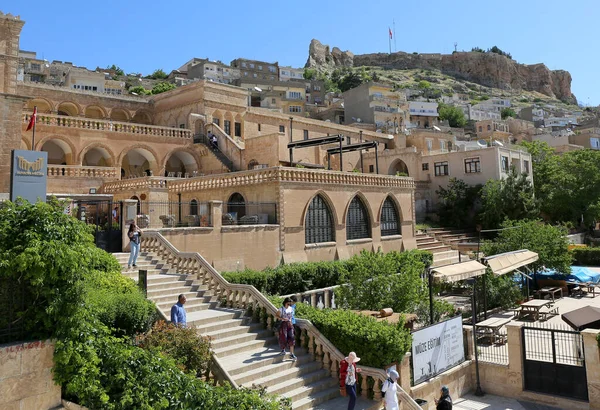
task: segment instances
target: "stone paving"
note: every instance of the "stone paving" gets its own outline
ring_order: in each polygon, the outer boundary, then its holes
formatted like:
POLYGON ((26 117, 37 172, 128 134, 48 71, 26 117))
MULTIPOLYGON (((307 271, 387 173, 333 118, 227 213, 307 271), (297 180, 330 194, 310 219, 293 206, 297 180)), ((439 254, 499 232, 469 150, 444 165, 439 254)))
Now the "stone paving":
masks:
POLYGON ((458 410, 560 410, 559 408, 542 405, 529 402, 521 401, 512 398, 508 398, 487 394, 482 397, 477 397, 471 394, 458 398, 454 400, 453 409, 458 410))

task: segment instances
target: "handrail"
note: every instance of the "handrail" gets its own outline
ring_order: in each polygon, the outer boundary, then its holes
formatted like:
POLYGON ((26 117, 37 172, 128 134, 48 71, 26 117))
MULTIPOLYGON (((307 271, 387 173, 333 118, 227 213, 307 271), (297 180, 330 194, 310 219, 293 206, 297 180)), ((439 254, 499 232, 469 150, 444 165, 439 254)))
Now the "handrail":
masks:
MULTIPOLYGON (((172 265, 180 274, 196 275, 198 279, 212 291, 216 297, 232 307, 251 308, 253 313, 264 311, 267 317, 267 328, 272 329, 277 309, 266 297, 253 286, 244 284, 233 284, 229 282, 197 252, 181 252, 158 232, 146 231, 141 238, 141 247, 146 251, 155 253, 167 263, 172 265)), ((303 344, 308 340, 308 353, 316 360, 322 363, 324 370, 337 379, 340 362, 344 360, 344 355, 308 320, 298 318, 296 323, 300 330, 300 338, 303 344)), ((380 385, 388 378, 385 370, 364 366, 361 373, 360 393, 365 397, 369 395, 369 388, 368 378, 373 379, 373 398, 376 402, 382 398, 380 385)), ((419 405, 399 386, 399 393, 412 410, 420 410, 419 405)), ((226 371, 217 359, 214 363, 218 373, 229 380, 231 379, 226 371)))
POLYGON ((116 167, 87 166, 71 165, 64 165, 48 164, 47 169, 47 173, 48 177, 68 177, 91 178, 103 178, 120 179, 120 168, 116 167))

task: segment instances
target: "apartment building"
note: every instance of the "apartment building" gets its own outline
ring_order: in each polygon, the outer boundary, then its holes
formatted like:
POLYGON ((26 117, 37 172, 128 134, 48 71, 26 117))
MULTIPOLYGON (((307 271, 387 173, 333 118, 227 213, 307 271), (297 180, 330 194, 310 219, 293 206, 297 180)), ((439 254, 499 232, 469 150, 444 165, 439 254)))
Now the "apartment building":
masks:
MULTIPOLYGON (((359 123, 374 124, 376 129, 380 130, 387 133, 397 133, 407 125, 406 97, 403 93, 394 90, 389 86, 383 84, 368 82, 343 93, 345 122, 348 124, 355 123, 359 123)), ((437 103, 436 105, 436 116, 437 114, 437 103)))
POLYGON ((275 81, 279 80, 279 66, 277 61, 273 63, 256 60, 251 60, 242 58, 238 58, 230 62, 230 66, 240 70, 240 78, 246 80, 250 80, 254 79, 254 81, 263 80, 275 81))
POLYGON ((279 66, 279 81, 302 80, 304 80, 304 69, 297 68, 293 68, 290 66, 279 66))
POLYGON ((213 61, 206 59, 193 58, 187 65, 184 71, 188 80, 206 80, 226 84, 230 84, 235 80, 240 79, 240 70, 236 68, 227 65, 219 61, 213 61))
POLYGON ((476 133, 478 138, 486 139, 491 138, 502 140, 507 140, 510 134, 509 129, 509 125, 505 121, 501 120, 486 120, 482 121, 475 122, 476 133))
POLYGON ((233 85, 238 86, 248 91, 248 98, 249 106, 266 108, 284 113, 295 115, 303 115, 305 111, 306 89, 304 82, 290 81, 283 82, 281 81, 260 80, 254 81, 249 78, 242 78, 234 81, 233 85))
POLYGON ((409 106, 410 122, 413 127, 420 128, 430 128, 438 123, 438 102, 430 102, 410 101, 409 106))

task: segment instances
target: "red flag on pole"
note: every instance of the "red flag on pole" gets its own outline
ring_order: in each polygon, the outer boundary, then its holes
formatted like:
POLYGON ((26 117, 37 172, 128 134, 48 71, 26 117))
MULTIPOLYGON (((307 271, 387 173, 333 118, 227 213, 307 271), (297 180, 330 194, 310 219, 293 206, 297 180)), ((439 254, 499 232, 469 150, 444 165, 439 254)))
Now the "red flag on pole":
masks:
POLYGON ((393 37, 391 28, 387 28, 389 29, 389 38, 392 39, 393 37))
POLYGON ((37 113, 37 107, 34 107, 33 115, 32 116, 30 120, 27 128, 26 131, 28 131, 34 127, 36 121, 37 113))

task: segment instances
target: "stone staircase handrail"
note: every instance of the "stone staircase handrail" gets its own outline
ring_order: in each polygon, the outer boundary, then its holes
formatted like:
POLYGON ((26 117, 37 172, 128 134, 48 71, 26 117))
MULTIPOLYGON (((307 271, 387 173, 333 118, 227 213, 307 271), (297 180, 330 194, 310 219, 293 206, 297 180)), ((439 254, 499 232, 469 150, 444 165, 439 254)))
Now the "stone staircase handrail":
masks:
POLYGON ((73 165, 64 165, 48 164, 47 169, 47 177, 58 177, 95 178, 103 178, 120 179, 120 168, 116 167, 87 166, 73 165))
MULTIPOLYGON (((141 247, 144 251, 155 252, 167 263, 172 265, 176 268, 178 273, 200 276, 203 270, 209 273, 208 278, 204 277, 205 282, 209 290, 214 290, 216 296, 221 299, 225 297, 225 301, 233 307, 249 307, 253 304, 253 311, 257 308, 264 309, 267 314, 267 328, 272 329, 277 309, 266 297, 253 286, 244 284, 233 284, 227 281, 213 266, 209 264, 203 256, 195 252, 181 252, 175 247, 158 232, 145 232, 141 239, 141 247)), ((298 318, 296 324, 301 330, 300 339, 304 342, 308 337, 309 354, 322 363, 324 369, 337 379, 339 364, 346 357, 308 320, 298 318)), ((367 396, 369 392, 368 378, 371 377, 374 381, 372 391, 374 400, 378 401, 382 399, 380 384, 387 379, 386 371, 380 369, 362 366, 361 395, 367 396)), ((418 410, 422 408, 398 385, 399 394, 405 401, 411 409, 418 410)), ((236 386, 217 359, 214 363, 216 367, 215 371, 235 386, 236 386)))

